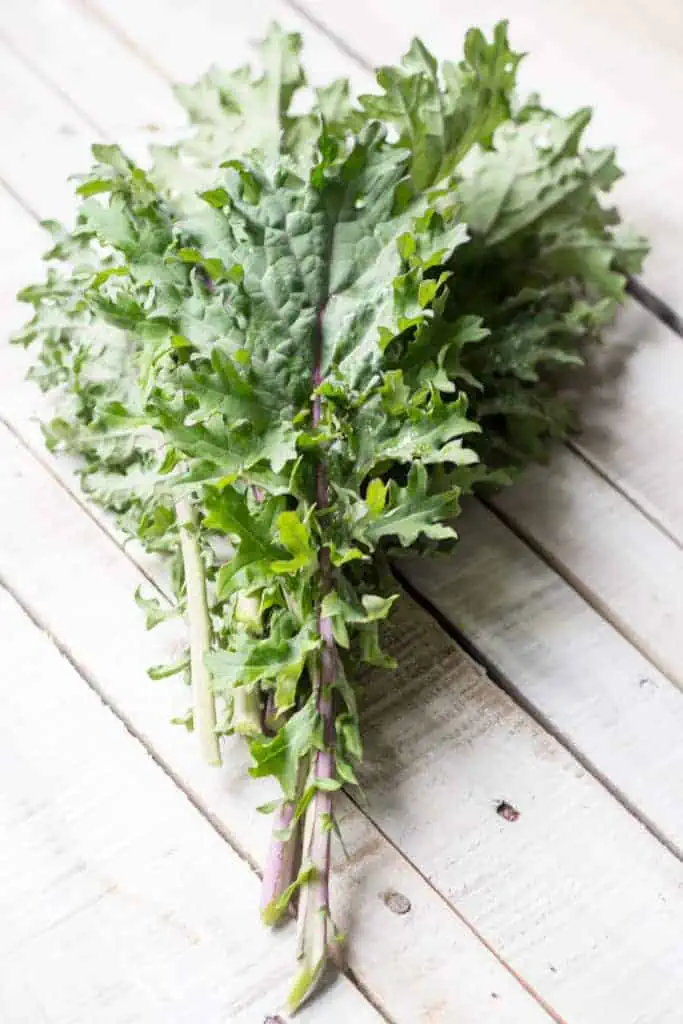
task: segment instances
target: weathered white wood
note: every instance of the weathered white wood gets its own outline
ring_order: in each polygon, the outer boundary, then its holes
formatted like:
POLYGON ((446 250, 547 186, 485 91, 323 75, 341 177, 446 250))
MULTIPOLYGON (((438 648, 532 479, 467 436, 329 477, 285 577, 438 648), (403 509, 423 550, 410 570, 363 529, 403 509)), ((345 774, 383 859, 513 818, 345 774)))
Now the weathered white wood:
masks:
MULTIPOLYGON (((400 561, 401 572, 418 591, 471 642, 528 707, 618 793, 622 800, 683 857, 683 695, 528 547, 484 507, 472 501, 457 524, 461 539, 454 556, 436 559, 407 559, 400 561)), ((617 517, 608 518, 609 529, 621 530, 623 522, 617 517)), ((566 523, 574 523, 572 509, 563 512, 566 523)), ((566 473, 567 487, 573 486, 571 472, 566 473)), ((622 599, 633 598, 627 587, 622 599)), ((670 640, 680 634, 670 630, 670 640)))
POLYGON ((495 505, 522 533, 529 536, 553 564, 557 563, 579 592, 583 594, 617 625, 661 670, 683 686, 683 650, 680 641, 683 630, 683 550, 657 529, 643 522, 642 514, 585 464, 566 449, 559 449, 548 469, 541 467, 530 469, 522 485, 508 489, 496 498, 495 505))
POLYGON ((254 61, 254 53, 251 42, 261 37, 270 22, 277 21, 285 30, 302 32, 305 42, 305 61, 307 77, 312 84, 324 84, 336 76, 350 77, 359 85, 367 82, 367 74, 349 61, 343 53, 284 0, 261 0, 253 4, 225 3, 220 0, 147 0, 143 5, 131 0, 83 0, 90 9, 97 12, 114 30, 123 36, 172 82, 194 80, 213 63, 227 68, 254 61))
MULTIPOLYGON (((0 936, 0 1019, 9 1024, 122 1024, 126 1021, 172 1024, 240 1022, 251 1024, 280 1009, 292 970, 291 938, 285 930, 269 935, 258 919, 258 879, 81 679, 69 663, 4 590, 0 589, 4 679, 0 720, 0 936)), ((378 1024, 383 1019, 348 980, 343 979, 300 1015, 302 1020, 378 1024)))
MULTIPOLYGON (((636 1020, 636 1016, 629 1016, 640 1012, 639 1008, 646 1008, 641 1014, 641 1019, 648 1019, 644 1016, 648 1011, 656 1014, 654 1019, 661 1020, 675 1019, 667 1016, 669 1005, 668 999, 672 993, 666 991, 666 984, 659 989, 662 979, 656 972, 652 973, 648 957, 644 957, 644 967, 640 967, 640 974, 633 965, 633 950, 632 958, 624 957, 624 970, 633 974, 636 981, 642 986, 635 1001, 626 1006, 626 1000, 620 982, 625 976, 616 970, 613 963, 609 963, 606 975, 603 970, 603 977, 596 982, 591 978, 591 984, 587 984, 584 977, 578 977, 582 972, 572 973, 570 981, 564 981, 564 988, 560 986, 563 1012, 567 1013, 575 1008, 574 1019, 589 1020, 604 1020, 606 1015, 604 1011, 607 1006, 607 1014, 613 1010, 614 1000, 613 990, 617 990, 620 999, 617 1003, 617 1010, 620 1014, 619 1020, 636 1020), (590 1016, 593 1011, 589 1008, 588 1014, 585 1010, 582 1000, 587 1000, 594 995, 596 998, 598 1009, 602 1008, 602 1016, 590 1016), (647 986, 649 982, 657 984, 656 996, 650 993, 649 1002, 645 1001, 647 997, 647 986), (643 971, 648 976, 643 982, 643 971), (606 1001, 612 999, 611 1005, 606 1001)), ((558 924, 567 944, 563 946, 565 958, 569 958, 569 948, 573 953, 574 945, 578 948, 580 954, 579 958, 581 971, 589 972, 587 959, 581 957, 586 955, 586 943, 588 939, 584 936, 579 937, 583 940, 577 945, 574 941, 574 934, 569 927, 569 939, 567 940, 563 921, 558 916, 559 910, 557 901, 551 904, 551 912, 549 916, 549 929, 552 929, 554 924, 558 924)), ((425 841, 425 845, 434 844, 434 837, 443 834, 443 822, 452 820, 442 814, 439 819, 438 814, 434 816, 433 822, 439 822, 430 828, 425 826, 424 819, 417 820, 410 818, 405 818, 400 826, 413 837, 422 830, 425 841)), ((601 925, 604 931, 607 927, 605 923, 612 917, 617 906, 617 900, 612 892, 606 902, 601 899, 593 899, 598 908, 589 920, 588 935, 595 937, 595 928, 599 931, 601 925), (599 925, 596 925, 596 918, 599 919, 599 925)), ((540 945, 539 929, 530 928, 536 944, 528 955, 535 966, 537 973, 544 985, 548 986, 544 991, 549 990, 553 987, 552 978, 550 983, 539 970, 540 945)), ((609 826, 609 815, 605 813, 599 813, 594 811, 593 816, 589 821, 589 827, 583 834, 585 843, 589 843, 593 835, 602 835, 601 823, 604 819, 609 826)), ((632 921, 640 908, 640 903, 635 908, 629 898, 620 920, 620 930, 622 934, 617 938, 624 944, 627 940, 624 935, 628 935, 627 920, 629 913, 632 921)), ((659 935, 654 937, 653 946, 655 955, 659 956, 665 967, 670 947, 661 945, 666 939, 666 929, 661 929, 659 935)), ((497 934, 501 935, 504 942, 511 943, 511 948, 521 945, 523 941, 518 932, 512 937, 512 925, 508 921, 506 926, 501 928, 497 934)), ((489 904, 494 898, 489 889, 493 889, 492 879, 488 879, 489 888, 483 902, 475 903, 482 915, 482 921, 486 923, 489 910, 489 904)), ((528 926, 528 907, 517 894, 517 902, 513 901, 514 905, 513 916, 525 921, 528 926)), ((574 801, 567 798, 565 794, 560 790, 559 797, 554 793, 553 799, 559 799, 564 806, 566 816, 570 819, 573 813, 574 801)), ((589 866, 591 871, 597 874, 601 871, 606 874, 610 871, 606 860, 600 860, 596 863, 593 858, 589 866)), ((522 878, 526 880, 524 884, 531 888, 533 884, 532 876, 529 876, 528 869, 522 859, 522 878)), ((642 853, 637 842, 633 843, 631 834, 627 836, 621 836, 623 843, 642 853)), ((447 776, 439 763, 434 775, 430 775, 430 783, 433 778, 446 778, 447 776)), ((618 821, 629 820, 629 827, 636 828, 637 826, 616 807, 613 812, 622 815, 618 821)), ((443 744, 439 742, 436 746, 436 752, 432 751, 430 755, 433 764, 435 756, 443 753, 443 744)), ((432 863, 430 851, 424 852, 424 870, 430 870, 428 863, 432 863)), ((612 858, 616 857, 617 844, 608 845, 612 858)), ((457 802, 462 793, 453 787, 452 798, 457 802)), ((576 884, 582 887, 582 894, 585 887, 583 877, 580 873, 579 880, 576 884)), ((531 855, 539 864, 539 859, 535 849, 531 848, 531 855)), ((632 940, 637 943, 640 937, 632 927, 631 932, 636 937, 632 940)), ((648 875, 650 888, 646 887, 646 896, 651 895, 651 879, 648 875)), ((503 726, 503 731, 506 735, 509 728, 517 728, 508 724, 503 726)), ((516 870, 519 865, 519 858, 515 857, 512 862, 516 870)), ((505 905, 510 910, 510 904, 501 899, 498 906, 505 905)), ((536 774, 540 776, 542 771, 538 764, 535 764, 536 774)), ((578 802, 583 805, 589 798, 578 797, 578 802)), ((506 771, 505 777, 514 778, 513 771, 506 771)), ((556 833, 551 833, 545 842, 550 843, 556 833)), ((636 958, 640 958, 640 954, 644 951, 639 947, 636 951, 636 958)), ((619 899, 618 907, 624 907, 624 899, 619 899)), ((548 885, 547 871, 543 881, 544 886, 548 885)), ((488 859, 482 851, 483 862, 487 865, 488 859)), ((574 931, 578 929, 578 925, 574 922, 572 926, 574 931)), ((627 871, 631 866, 631 861, 627 859, 627 871)), ((517 827, 519 821, 509 825, 511 827, 517 827)), ((590 893, 595 895, 595 891, 589 886, 590 893)), ((579 910, 585 909, 584 904, 580 904, 579 910)), ((611 944, 609 950, 610 957, 613 952, 611 944)), ((596 959, 596 963, 600 964, 600 955, 596 959)), ((655 848, 655 843, 651 845, 648 849, 655 848)), ((640 898, 643 894, 642 889, 638 894, 640 898)), ((441 878, 445 879, 447 874, 443 873, 441 878)), ((646 934, 647 929, 644 928, 642 934, 646 934)), ((612 807, 611 802, 604 806, 612 807)), ((537 746, 541 746, 541 740, 538 741, 537 746)), ((647 935, 648 943, 652 937, 647 935)), ((603 793, 596 787, 596 792, 603 793)), ((437 863, 438 871, 442 870, 437 863)), ((517 1019, 528 1019, 523 1016, 517 1019)), ((422 719, 423 727, 426 719, 422 719)), ((423 793, 425 788, 423 778, 423 793)), ((510 880, 505 880, 507 886, 510 880)), ((382 797, 381 804, 386 798, 382 797)), ((648 863, 648 870, 652 866, 648 863)), ((495 823, 500 824, 497 818, 495 823)), ((641 835, 639 832, 632 835, 641 835)), ((604 952, 605 946, 600 949, 604 952)), ((441 1019, 450 1019, 445 1016, 441 1019)), ((411 811, 413 814, 413 808, 411 804, 411 811)), ((646 856, 644 861, 649 861, 646 856)), ((471 885, 475 888, 474 881, 471 885)), ((412 801, 417 805, 418 801, 412 801)), ((645 919, 647 925, 647 913, 645 919)), ((565 899, 566 903, 566 893, 564 893, 565 899)), ((592 885, 595 886, 595 879, 592 885)), ((571 775, 571 771, 566 773, 571 775)), ((676 992, 674 996, 678 997, 676 992)))
POLYGON ((0 137, 3 141, 1 149, 0 176, 32 211, 43 217, 63 218, 73 209, 73 185, 67 181, 68 176, 88 168, 92 162, 89 150, 90 143, 96 140, 93 129, 58 94, 42 83, 17 55, 0 38, 0 137))
MULTIPOLYGON (((683 407, 680 398, 683 381, 683 340, 662 324, 656 323, 648 313, 629 302, 602 347, 592 354, 590 367, 585 376, 585 392, 579 404, 582 432, 575 444, 577 450, 683 548, 683 421, 683 407)), ((659 236, 654 242, 657 249, 660 244, 659 236)), ((662 204, 666 205, 668 198, 662 196, 662 204)))
POLYGON ((563 1020, 599 1024, 607 1022, 680 1021, 680 924, 683 911, 683 868, 578 767, 575 761, 479 672, 426 615, 404 605, 390 624, 388 646, 401 663, 401 679, 370 684, 365 708, 367 759, 362 781, 368 794, 368 813, 475 925, 485 938, 544 996, 563 1020))
MULTIPOLYGON (((392 843, 410 856, 432 883, 563 1019, 603 1024, 608 1011, 625 1024, 645 1019, 676 1022, 683 978, 672 969, 679 952, 683 868, 607 792, 464 657, 427 617, 408 606, 396 623, 390 645, 402 664, 401 674, 371 688, 366 713, 367 764, 365 782, 370 813, 392 843), (505 822, 496 812, 497 802, 505 799, 522 812, 518 822, 505 822)), ((0 574, 156 754, 242 849, 256 857, 265 849, 267 824, 252 809, 271 792, 247 777, 240 745, 226 743, 224 771, 212 772, 200 765, 194 741, 166 724, 171 715, 183 710, 181 687, 147 682, 142 666, 163 660, 170 640, 161 633, 143 634, 130 595, 141 575, 93 521, 78 511, 69 495, 5 434, 0 446, 4 474, 0 500, 3 545, 0 551, 0 574)), ((496 998, 478 1018, 497 982, 482 990, 481 971, 469 968, 471 953, 485 955, 462 925, 377 832, 345 802, 339 807, 351 860, 338 859, 335 901, 343 925, 350 924, 352 968, 393 1019, 415 1021, 430 1008, 441 1020, 488 1019, 506 1001, 496 998), (408 894, 414 910, 403 918, 389 918, 380 894, 390 887, 408 894)), ((534 1004, 508 1012, 510 1020, 528 1020, 534 1004)))
POLYGON ((26 0, 3 11, 0 21, 0 37, 34 70, 49 84, 65 95, 91 124, 97 136, 102 130, 115 136, 146 125, 153 127, 177 126, 182 122, 178 107, 166 83, 149 66, 145 60, 112 33, 78 0, 73 4, 63 0, 26 0), (129 102, 122 102, 122 96, 129 97, 129 102))
MULTIPOLYGON (((82 672, 239 851, 255 863, 261 862, 268 845, 270 821, 254 809, 274 796, 271 786, 248 777, 246 751, 240 740, 225 745, 223 770, 211 769, 202 763, 194 737, 169 724, 171 718, 185 711, 188 696, 181 682, 151 683, 145 668, 177 657, 177 632, 170 625, 146 634, 131 595, 145 578, 93 520, 81 512, 67 493, 5 429, 0 427, 0 533, 0 578, 69 654, 82 672)), ((356 977, 393 1021, 409 1024, 425 1019, 438 1007, 437 1020, 541 1022, 548 1016, 443 900, 351 803, 342 797, 337 807, 349 859, 336 849, 333 901, 337 923, 349 936, 349 958, 356 977), (412 903, 412 912, 396 918, 384 904, 383 894, 392 889, 402 892, 412 903)), ((219 912, 229 921, 229 903, 221 900, 219 912)))

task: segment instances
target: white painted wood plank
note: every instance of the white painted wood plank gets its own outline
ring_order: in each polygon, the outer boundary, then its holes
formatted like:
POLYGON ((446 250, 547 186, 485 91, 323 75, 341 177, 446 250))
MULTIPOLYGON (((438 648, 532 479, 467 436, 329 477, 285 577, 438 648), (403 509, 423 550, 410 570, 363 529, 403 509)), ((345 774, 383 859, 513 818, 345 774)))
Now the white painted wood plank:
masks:
POLYGON ((630 300, 602 347, 592 354, 583 397, 580 403, 582 431, 576 442, 577 450, 683 547, 683 487, 679 482, 683 477, 683 404, 680 399, 683 382, 683 340, 630 300))
POLYGON ((165 82, 149 66, 145 60, 118 38, 79 0, 74 4, 64 0, 24 0, 3 11, 0 17, 0 36, 38 75, 65 95, 92 125, 95 136, 103 130, 112 135, 120 135, 145 125, 164 127, 182 124, 179 108, 165 82), (124 95, 130 102, 121 102, 124 95))
MULTIPOLYGON (((0 521, 4 543, 0 547, 0 578, 70 654, 77 666, 234 845, 254 863, 261 863, 268 845, 270 821, 254 809, 275 794, 268 783, 248 778, 246 750, 241 742, 226 743, 224 768, 212 770, 202 763, 194 738, 168 722, 186 709, 187 692, 180 682, 153 683, 146 677, 146 667, 173 659, 179 634, 171 628, 146 633, 131 594, 145 578, 93 520, 82 512, 66 492, 4 428, 0 428, 0 521)), ((349 936, 349 964, 364 987, 396 1024, 435 1020, 477 1023, 483 1019, 509 1024, 522 1020, 540 1024, 548 1017, 448 905, 351 803, 343 797, 338 804, 340 823, 350 858, 335 850, 333 901, 337 923, 349 936), (384 904, 383 893, 397 889, 411 900, 412 912, 396 918, 384 904)), ((229 903, 222 899, 219 912, 230 922, 229 903)), ((290 955, 293 959, 293 936, 290 931, 290 955)))
MULTIPOLYGON (((563 1019, 603 1024, 608 1007, 623 1024, 644 1020, 648 1008, 661 1024, 677 1021, 683 978, 672 969, 679 955, 679 926, 683 909, 683 867, 592 778, 463 656, 426 616, 408 605, 393 629, 392 647, 402 663, 402 673, 370 688, 365 722, 369 757, 364 781, 371 813, 391 842, 406 851, 432 883, 563 1019), (522 811, 518 822, 506 823, 496 812, 496 802, 505 799, 522 811)), ((200 765, 193 741, 166 724, 179 709, 179 686, 154 686, 144 679, 143 665, 163 660, 168 641, 161 633, 144 634, 129 595, 140 577, 126 557, 27 454, 4 434, 0 452, 5 471, 0 506, 4 543, 0 553, 0 573, 134 728, 251 857, 265 849, 267 823, 252 810, 270 791, 247 778, 240 746, 227 743, 225 770, 214 773, 200 765)), ((444 1021, 494 1019, 507 1001, 491 998, 498 980, 511 981, 504 971, 486 991, 470 966, 473 938, 452 914, 433 915, 446 907, 349 804, 339 807, 351 860, 338 860, 335 899, 343 925, 350 921, 352 968, 393 1019, 413 1022, 428 1010, 444 1021), (389 887, 407 893, 414 910, 404 917, 389 920, 380 895, 389 887)), ((533 1006, 509 1010, 507 1019, 526 1021, 533 1006)))
MULTIPOLYGON (((484 507, 472 501, 457 525, 461 538, 455 555, 437 559, 407 559, 400 561, 401 572, 424 597, 468 639, 542 721, 619 793, 621 799, 667 843, 683 857, 683 695, 528 547, 484 507)), ((567 473, 567 488, 571 488, 571 473, 567 473)), ((610 518, 608 528, 620 528, 610 518)), ((570 509, 563 514, 572 522, 570 509)))
MULTIPOLYGON (((227 1021, 253 1024, 280 1009, 292 968, 290 943, 285 931, 269 934, 258 920, 258 881, 249 868, 192 805, 4 590, 0 590, 4 677, 0 721, 0 949, 3 967, 0 983, 0 1018, 8 1024, 122 1024, 139 1020, 149 1024, 218 1024, 227 1021)), ((345 978, 301 1014, 301 1020, 378 1023, 383 1019, 345 978)))
POLYGON ((298 31, 304 35, 306 76, 312 84, 324 84, 336 76, 352 77, 358 85, 367 82, 367 74, 352 64, 342 52, 283 0, 261 0, 253 4, 225 3, 220 0, 147 0, 141 4, 134 0, 84 0, 88 7, 102 16, 113 29, 123 35, 172 82, 194 80, 213 63, 226 68, 253 62, 253 50, 249 42, 261 37, 270 22, 276 21, 288 31, 298 31))
POLYGON ((73 184, 67 180, 70 175, 83 171, 91 165, 90 144, 96 140, 93 130, 59 95, 43 84, 15 53, 0 38, 0 137, 2 144, 0 151, 0 176, 32 211, 42 217, 65 218, 73 209, 73 184))
MULTIPOLYGON (((642 514, 585 464, 566 449, 559 449, 549 467, 530 468, 520 486, 508 489, 497 497, 494 504, 519 531, 530 538, 576 587, 667 675, 683 687, 683 549, 672 543, 668 537, 643 519, 642 514)), ((672 481, 673 490, 682 488, 672 481)))
POLYGON ((482 674, 471 667, 466 658, 426 615, 404 605, 390 625, 390 648, 402 664, 401 678, 370 686, 365 711, 368 763, 362 778, 368 793, 368 813, 475 925, 493 946, 544 996, 563 1020, 592 1024, 607 1022, 676 1022, 680 1020, 680 927, 683 911, 683 867, 671 856, 553 741, 482 674))

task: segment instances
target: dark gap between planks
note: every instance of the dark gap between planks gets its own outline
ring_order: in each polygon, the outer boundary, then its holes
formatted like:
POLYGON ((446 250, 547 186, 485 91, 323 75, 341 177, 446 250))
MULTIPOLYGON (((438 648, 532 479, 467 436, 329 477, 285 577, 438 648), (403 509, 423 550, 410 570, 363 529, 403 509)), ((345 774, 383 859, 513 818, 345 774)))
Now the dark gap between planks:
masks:
MULTIPOLYGON (((636 805, 596 764, 517 688, 513 681, 498 668, 492 659, 406 577, 397 562, 393 560, 391 568, 396 580, 408 596, 432 618, 440 627, 486 674, 493 684, 505 693, 535 722, 565 750, 600 784, 620 803, 622 807, 679 861, 683 862, 683 851, 670 839, 636 805)), ((527 538, 516 533, 508 523, 491 507, 492 512, 533 551, 538 554, 533 545, 528 542, 527 538)), ((610 621, 606 620, 612 628, 616 628, 610 621)), ((578 591, 584 601, 586 597, 578 591)), ((558 570, 551 564, 551 569, 558 570)))

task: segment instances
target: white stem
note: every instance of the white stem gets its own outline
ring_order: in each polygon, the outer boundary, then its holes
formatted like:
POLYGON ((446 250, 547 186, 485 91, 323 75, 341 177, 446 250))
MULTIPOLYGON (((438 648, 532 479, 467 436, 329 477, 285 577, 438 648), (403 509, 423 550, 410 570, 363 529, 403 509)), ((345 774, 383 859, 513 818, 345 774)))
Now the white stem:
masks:
POLYGON ((197 537, 198 520, 195 509, 187 499, 181 499, 175 504, 180 531, 181 548, 184 566, 188 621, 190 637, 191 676, 194 704, 194 724, 203 756, 210 765, 221 765, 219 740, 216 731, 216 712, 214 696, 211 689, 209 673, 205 663, 205 655, 211 648, 211 625, 207 600, 205 570, 197 537))
POLYGON ((260 735, 262 731, 261 716, 261 707, 259 695, 255 690, 248 690, 242 686, 233 688, 233 706, 232 725, 236 733, 247 737, 260 735))
MULTIPOLYGON (((243 686, 235 686, 232 691, 233 703, 232 725, 236 733, 247 736, 256 736, 262 732, 260 695, 257 689, 249 689, 243 686)), ((260 598, 252 595, 246 596, 242 593, 237 593, 233 613, 235 624, 252 635, 259 636, 262 631, 260 604, 260 598)))

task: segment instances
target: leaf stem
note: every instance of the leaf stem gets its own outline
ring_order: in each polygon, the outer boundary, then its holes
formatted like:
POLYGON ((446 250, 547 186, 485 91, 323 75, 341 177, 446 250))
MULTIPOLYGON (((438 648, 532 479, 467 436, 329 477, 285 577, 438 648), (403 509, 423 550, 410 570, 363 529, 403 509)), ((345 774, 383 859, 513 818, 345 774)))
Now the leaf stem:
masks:
POLYGON ((264 869, 261 891, 261 915, 264 922, 273 925, 285 908, 275 917, 272 912, 273 906, 297 878, 301 862, 301 835, 300 822, 293 822, 297 804, 301 796, 308 772, 304 765, 300 765, 296 789, 296 798, 292 801, 284 800, 274 815, 272 834, 269 852, 264 869), (289 829, 288 833, 284 838, 280 833, 289 829))
POLYGON ((256 690, 250 690, 244 687, 235 687, 233 691, 233 702, 232 725, 234 732, 245 737, 257 736, 262 732, 261 719, 261 704, 259 695, 256 690))
POLYGON ((216 712, 214 695, 211 690, 209 673, 205 663, 205 655, 210 650, 212 632, 207 598, 205 570, 197 535, 198 521, 196 510, 188 499, 180 499, 176 505, 176 513, 179 525, 187 601, 187 615, 190 637, 191 678, 194 703, 194 723, 203 756, 210 765, 221 765, 219 740, 216 731, 216 712))
MULTIPOLYGON (((305 814, 302 868, 312 868, 312 877, 301 890, 298 917, 298 955, 301 965, 288 999, 288 1008, 293 1013, 317 988, 328 960, 330 916, 329 886, 331 851, 332 801, 331 784, 335 781, 334 745, 335 735, 333 693, 337 670, 337 652, 331 619, 319 612, 318 627, 322 643, 317 666, 313 679, 313 691, 322 727, 322 743, 313 760, 309 784, 319 787, 305 814)), ((314 393, 322 381, 323 322, 326 302, 318 309, 314 361, 311 382, 314 393)), ((327 466, 321 458, 317 464, 315 480, 316 502, 319 510, 326 510, 330 504, 327 466)), ((324 544, 319 551, 319 598, 321 602, 332 586, 330 554, 324 544)), ((312 406, 312 424, 314 431, 320 424, 322 408, 320 395, 314 394, 312 406)))
MULTIPOLYGON (((301 889, 298 918, 298 957, 302 964, 289 996, 288 1007, 292 1013, 316 990, 328 960, 330 939, 329 932, 331 920, 329 893, 331 858, 332 795, 328 789, 318 789, 306 812, 301 867, 313 869, 312 879, 301 889)), ((317 704, 323 727, 323 749, 317 751, 313 763, 310 784, 335 780, 334 749, 334 728, 332 690, 336 675, 336 648, 330 618, 320 616, 319 624, 323 645, 320 655, 320 670, 315 688, 317 704)))
MULTIPOLYGON (((330 916, 329 884, 331 860, 332 793, 330 789, 318 788, 306 812, 301 866, 313 868, 313 877, 301 891, 298 920, 298 957, 303 962, 289 997, 289 1009, 293 1012, 313 993, 319 983, 328 959, 330 916)), ((333 692, 337 670, 337 650, 330 618, 319 613, 318 624, 322 645, 319 657, 319 667, 313 682, 313 690, 322 727, 322 749, 318 750, 313 759, 311 785, 335 781, 334 744, 335 738, 333 692)), ((321 599, 332 586, 329 551, 324 546, 319 553, 319 566, 321 599)), ((321 462, 317 467, 316 480, 317 503, 321 509, 329 506, 329 493, 326 466, 321 462)), ((319 422, 320 411, 314 405, 314 425, 319 422)))
MULTIPOLYGON (((247 736, 257 736, 262 732, 261 698, 258 689, 244 686, 235 686, 232 692, 233 703, 232 714, 232 726, 237 734, 247 736)), ((259 635, 261 631, 261 623, 258 598, 238 593, 233 612, 234 622, 249 633, 253 635, 259 635)))

